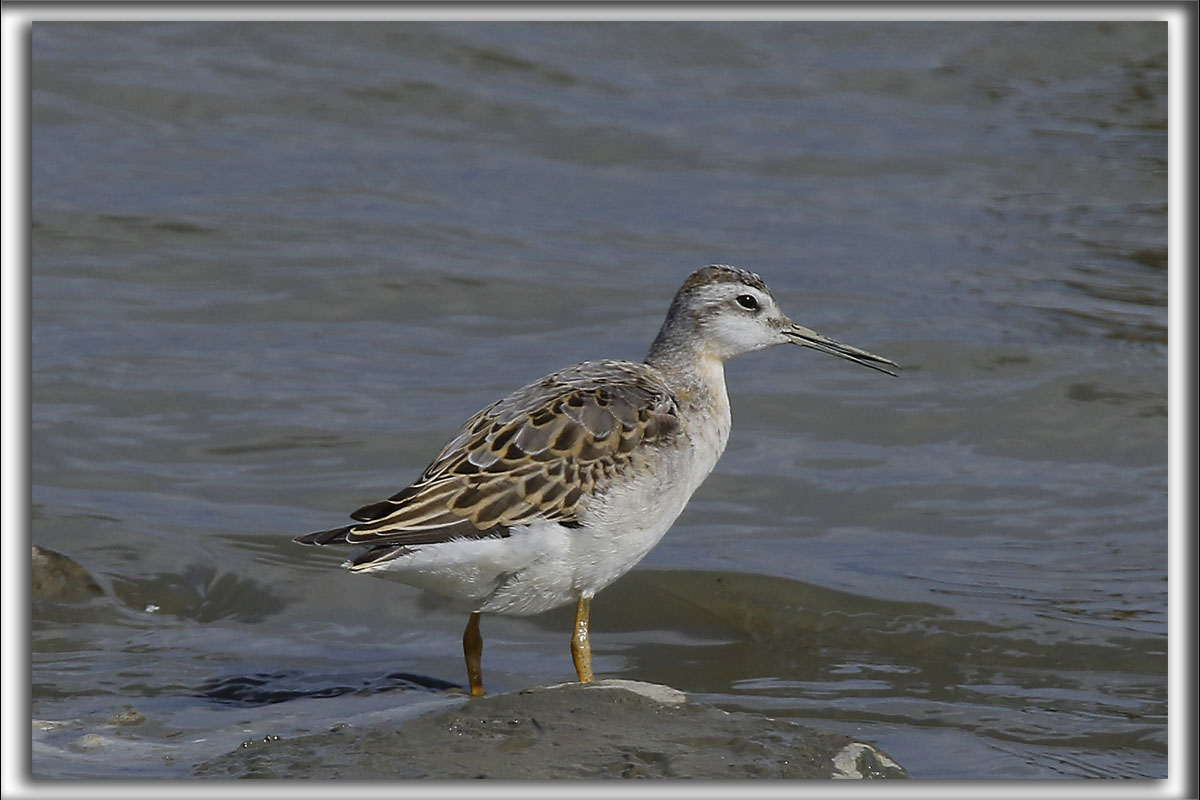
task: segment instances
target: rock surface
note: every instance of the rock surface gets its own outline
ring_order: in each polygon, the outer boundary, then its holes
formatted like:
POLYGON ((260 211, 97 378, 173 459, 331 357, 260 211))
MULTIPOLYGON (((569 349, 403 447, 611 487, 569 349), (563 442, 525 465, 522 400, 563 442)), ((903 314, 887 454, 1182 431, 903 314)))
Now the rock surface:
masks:
POLYGON ((60 553, 32 545, 31 582, 31 597, 33 602, 82 602, 99 595, 102 591, 85 568, 70 558, 60 553))
POLYGON ((398 725, 338 726, 328 732, 288 738, 269 735, 243 744, 240 749, 197 766, 193 775, 205 778, 334 778, 368 780, 407 778, 465 779, 646 778, 748 779, 753 778, 907 778, 905 770, 877 749, 842 735, 825 733, 790 722, 742 712, 729 712, 687 699, 683 693, 669 687, 629 681, 607 680, 589 684, 566 684, 468 700, 450 708, 416 717, 398 725))

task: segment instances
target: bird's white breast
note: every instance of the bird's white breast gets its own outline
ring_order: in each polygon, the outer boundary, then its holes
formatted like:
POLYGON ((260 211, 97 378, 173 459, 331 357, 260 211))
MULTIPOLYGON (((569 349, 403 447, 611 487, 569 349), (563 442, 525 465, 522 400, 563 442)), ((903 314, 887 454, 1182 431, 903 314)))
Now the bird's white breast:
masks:
MULTIPOLYGON (((660 541, 684 509, 694 492, 711 472, 725 449, 730 430, 731 418, 721 363, 714 362, 714 370, 692 396, 681 397, 683 426, 678 437, 669 444, 646 448, 622 475, 599 488, 580 516, 580 528, 559 528, 559 536, 545 559, 529 566, 507 586, 501 587, 481 610, 507 610, 527 604, 529 594, 544 594, 541 587, 553 586, 559 606, 582 596, 590 597, 632 568, 660 541)), ((555 606, 547 605, 525 613, 533 613, 555 606)))

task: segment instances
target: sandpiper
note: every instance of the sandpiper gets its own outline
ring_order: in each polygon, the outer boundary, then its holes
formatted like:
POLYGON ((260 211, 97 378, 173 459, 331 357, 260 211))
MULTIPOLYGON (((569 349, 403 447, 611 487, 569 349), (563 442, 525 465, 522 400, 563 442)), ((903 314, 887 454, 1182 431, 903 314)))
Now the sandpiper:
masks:
POLYGON ((296 537, 304 545, 361 545, 367 549, 344 564, 351 572, 385 576, 464 602, 472 610, 462 639, 471 696, 483 695, 481 613, 525 615, 576 603, 571 652, 579 682, 593 680, 588 618, 592 596, 636 565, 668 530, 723 453, 732 423, 723 366, 728 357, 787 343, 813 348, 895 376, 896 363, 790 322, 759 275, 727 265, 709 265, 691 274, 678 290, 644 362, 601 360, 584 362, 550 374, 489 405, 467 421, 415 482, 387 499, 363 506, 351 514, 354 524, 296 537))

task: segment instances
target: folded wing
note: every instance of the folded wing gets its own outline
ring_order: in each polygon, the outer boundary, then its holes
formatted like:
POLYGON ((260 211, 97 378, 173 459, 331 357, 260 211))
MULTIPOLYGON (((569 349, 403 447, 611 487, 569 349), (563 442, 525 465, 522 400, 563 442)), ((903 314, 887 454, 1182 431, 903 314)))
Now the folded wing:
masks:
POLYGON ((678 408, 673 394, 652 368, 631 362, 595 360, 556 372, 501 399, 467 421, 416 482, 385 500, 363 506, 350 515, 358 524, 296 537, 297 543, 365 545, 373 549, 351 563, 360 569, 400 555, 412 547, 457 539, 506 536, 512 527, 539 521, 554 521, 573 527, 597 483, 621 475, 642 448, 658 446, 679 434, 678 408))

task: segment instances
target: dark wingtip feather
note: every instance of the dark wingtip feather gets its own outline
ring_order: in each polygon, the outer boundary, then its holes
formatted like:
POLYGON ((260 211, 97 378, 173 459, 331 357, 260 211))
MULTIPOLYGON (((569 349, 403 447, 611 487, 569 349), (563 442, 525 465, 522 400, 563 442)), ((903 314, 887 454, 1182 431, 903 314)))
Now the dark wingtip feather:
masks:
POLYGON ((359 521, 374 521, 383 518, 395 511, 398 505, 397 503, 390 500, 385 500, 365 505, 357 509, 349 515, 353 519, 359 521))
POLYGON ((342 544, 347 543, 347 536, 354 526, 344 526, 342 527, 319 531, 299 536, 294 538, 292 542, 308 545, 317 545, 342 544))
POLYGON ((411 548, 401 546, 387 546, 372 548, 349 561, 346 565, 351 571, 360 571, 393 559, 411 552, 411 548))

